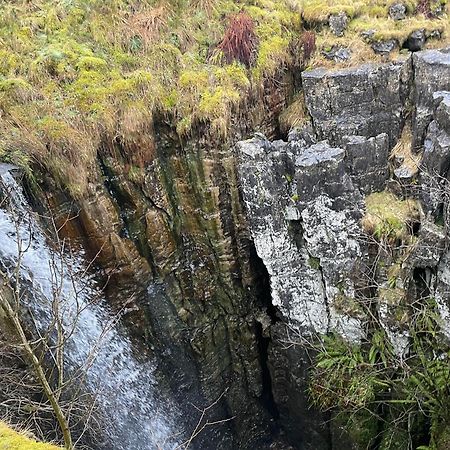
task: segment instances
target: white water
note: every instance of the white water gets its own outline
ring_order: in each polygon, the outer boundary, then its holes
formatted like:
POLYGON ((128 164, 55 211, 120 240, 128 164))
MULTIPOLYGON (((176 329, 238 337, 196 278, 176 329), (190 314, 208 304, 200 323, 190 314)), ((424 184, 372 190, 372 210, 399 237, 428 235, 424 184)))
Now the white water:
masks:
MULTIPOLYGON (((134 356, 129 338, 118 323, 108 327, 113 317, 101 298, 101 294, 87 274, 73 283, 67 273, 62 274, 64 318, 67 324, 73 323, 74 313, 80 305, 84 308, 77 321, 72 341, 67 350, 67 356, 72 370, 84 363, 97 344, 101 344, 92 365, 87 372, 86 383, 90 391, 98 392, 97 403, 102 416, 107 418, 105 434, 109 444, 101 447, 110 450, 142 450, 175 448, 177 444, 175 423, 177 415, 176 408, 160 395, 155 381, 153 364, 139 361, 134 356), (92 298, 101 300, 93 304, 92 298), (105 336, 104 332, 106 328, 110 329, 105 336)), ((52 295, 54 273, 52 260, 59 266, 62 258, 51 252, 39 224, 33 217, 21 189, 10 172, 10 166, 0 165, 1 185, 8 190, 12 198, 14 217, 10 210, 0 208, 0 259, 4 266, 13 266, 18 254, 16 227, 18 218, 20 218, 19 234, 27 247, 31 235, 31 244, 23 256, 20 272, 23 283, 29 286, 27 302, 33 314, 43 329, 48 325, 52 295)), ((64 257, 64 267, 71 267, 71 271, 80 271, 83 267, 82 258, 73 256, 64 257)))

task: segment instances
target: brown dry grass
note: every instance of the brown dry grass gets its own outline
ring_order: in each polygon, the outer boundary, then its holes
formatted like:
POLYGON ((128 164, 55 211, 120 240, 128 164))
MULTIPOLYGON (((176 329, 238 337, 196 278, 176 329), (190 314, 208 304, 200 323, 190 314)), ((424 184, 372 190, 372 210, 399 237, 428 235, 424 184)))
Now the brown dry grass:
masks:
POLYGON ((168 9, 163 5, 138 12, 132 15, 129 20, 126 21, 124 29, 125 35, 128 40, 136 36, 137 36, 141 39, 145 47, 147 47, 158 39, 163 32, 167 30, 168 23, 167 19, 168 15, 168 9))
POLYGON ((250 15, 243 11, 231 17, 223 39, 217 47, 217 49, 222 52, 228 65, 234 61, 238 61, 248 67, 252 66, 256 60, 258 45, 258 40, 255 31, 255 24, 250 15))
POLYGON ((421 154, 413 152, 412 145, 412 136, 411 127, 408 123, 404 128, 401 137, 391 152, 390 159, 391 160, 403 161, 401 165, 407 168, 414 174, 418 173, 419 166, 421 158, 421 154))

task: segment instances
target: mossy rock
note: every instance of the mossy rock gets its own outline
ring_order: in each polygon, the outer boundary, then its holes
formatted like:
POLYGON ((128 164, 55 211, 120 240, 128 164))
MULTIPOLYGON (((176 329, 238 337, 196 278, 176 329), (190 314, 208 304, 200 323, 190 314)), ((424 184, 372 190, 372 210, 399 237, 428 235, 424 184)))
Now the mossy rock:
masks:
POLYGON ((40 443, 30 438, 24 433, 15 431, 4 423, 0 422, 0 450, 59 450, 62 448, 51 444, 45 443, 40 443))

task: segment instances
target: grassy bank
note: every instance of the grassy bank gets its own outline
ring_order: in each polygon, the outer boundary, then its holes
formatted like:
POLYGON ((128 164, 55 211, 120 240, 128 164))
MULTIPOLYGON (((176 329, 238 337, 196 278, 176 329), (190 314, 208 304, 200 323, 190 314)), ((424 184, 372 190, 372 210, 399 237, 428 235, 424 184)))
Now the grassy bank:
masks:
MULTIPOLYGON (((75 197, 85 194, 100 142, 107 140, 118 142, 130 153, 137 147, 152 147, 143 137, 150 134, 154 111, 167 116, 181 136, 187 135, 198 122, 207 122, 218 136, 226 137, 232 117, 251 91, 255 91, 279 70, 305 61, 306 54, 318 49, 310 64, 326 64, 322 51, 336 44, 354 49, 349 63, 356 63, 365 58, 376 58, 360 33, 374 28, 378 39, 394 37, 400 41, 405 40, 411 31, 418 28, 437 29, 445 35, 448 20, 446 15, 435 16, 422 13, 417 1, 407 0, 408 17, 398 24, 388 17, 390 1, 272 0, 174 0, 170 1, 106 0, 37 0, 33 2, 20 0, 13 2, 0 1, 0 159, 23 166, 32 176, 30 167, 40 165, 75 197), (343 37, 331 35, 327 24, 328 16, 343 11, 351 19, 343 37)), ((136 155, 134 163, 145 166, 145 159, 136 155)))
POLYGON ((12 429, 4 423, 0 421, 0 450, 57 450, 61 448, 50 444, 36 442, 36 441, 30 438, 24 433, 17 432, 12 429))

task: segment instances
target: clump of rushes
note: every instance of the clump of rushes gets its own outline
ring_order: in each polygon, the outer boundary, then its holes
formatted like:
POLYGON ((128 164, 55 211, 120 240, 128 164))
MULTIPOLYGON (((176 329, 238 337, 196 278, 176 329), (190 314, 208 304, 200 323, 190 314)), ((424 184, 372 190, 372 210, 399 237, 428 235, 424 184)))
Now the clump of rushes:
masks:
POLYGON ((256 35, 254 22, 247 12, 242 11, 231 17, 227 30, 223 39, 217 48, 223 53, 225 59, 228 64, 237 61, 243 64, 248 68, 253 65, 256 59, 258 44, 258 39, 256 35))

